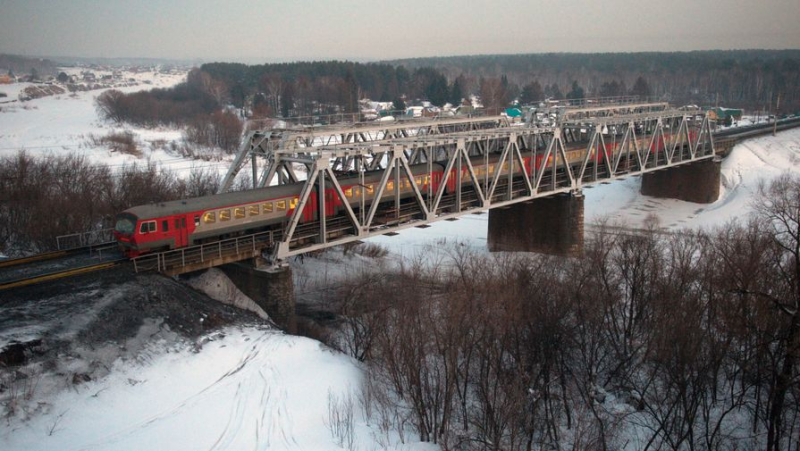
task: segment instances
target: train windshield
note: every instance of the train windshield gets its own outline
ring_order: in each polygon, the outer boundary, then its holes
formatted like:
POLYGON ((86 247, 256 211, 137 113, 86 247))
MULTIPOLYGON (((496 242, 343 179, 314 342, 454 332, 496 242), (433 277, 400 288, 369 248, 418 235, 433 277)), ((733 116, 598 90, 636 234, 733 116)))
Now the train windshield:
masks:
POLYGON ((116 232, 123 234, 132 234, 135 229, 136 218, 131 215, 123 214, 119 214, 117 218, 115 229, 116 232))

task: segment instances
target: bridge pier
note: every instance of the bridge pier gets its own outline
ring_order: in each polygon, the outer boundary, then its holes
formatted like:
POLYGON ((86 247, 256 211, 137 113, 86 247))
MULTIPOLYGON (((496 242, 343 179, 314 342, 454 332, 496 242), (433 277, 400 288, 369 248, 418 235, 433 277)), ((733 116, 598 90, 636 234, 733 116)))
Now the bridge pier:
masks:
POLYGON ((292 271, 289 266, 280 267, 276 269, 264 270, 257 269, 258 262, 251 263, 239 262, 220 266, 220 268, 243 293, 249 297, 264 310, 277 325, 290 333, 296 333, 295 303, 292 271))
POLYGON ((581 193, 556 195, 489 211, 488 244, 490 252, 510 251, 515 252, 533 252, 565 256, 577 256, 582 254, 584 238, 584 198, 581 193))
POLYGON ((717 157, 650 173, 644 174, 642 178, 641 194, 654 197, 676 199, 696 203, 706 204, 715 202, 719 198, 720 190, 720 177, 721 159, 717 157))

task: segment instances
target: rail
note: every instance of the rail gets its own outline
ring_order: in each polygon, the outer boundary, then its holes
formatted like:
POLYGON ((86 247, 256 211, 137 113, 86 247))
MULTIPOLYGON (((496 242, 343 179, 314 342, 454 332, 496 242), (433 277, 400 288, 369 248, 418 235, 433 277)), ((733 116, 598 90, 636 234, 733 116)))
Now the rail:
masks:
POLYGON ((245 253, 253 255, 272 244, 276 236, 276 231, 267 231, 184 248, 136 257, 132 258, 135 272, 155 271, 162 272, 167 272, 171 270, 197 264, 202 264, 215 260, 221 260, 227 258, 238 257, 245 253))
POLYGON ((74 276, 96 271, 108 269, 128 263, 126 258, 120 258, 120 259, 83 266, 59 270, 47 273, 22 277, 17 279, 0 282, 0 291, 9 289, 22 287, 74 276))

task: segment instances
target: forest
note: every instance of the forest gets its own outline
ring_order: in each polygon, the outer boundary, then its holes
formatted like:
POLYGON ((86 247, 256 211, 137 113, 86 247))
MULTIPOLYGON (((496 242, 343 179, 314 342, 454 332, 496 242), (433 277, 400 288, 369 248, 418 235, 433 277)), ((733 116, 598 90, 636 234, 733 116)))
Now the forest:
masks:
POLYGON ((782 110, 794 112, 800 110, 800 50, 736 50, 731 51, 657 52, 635 53, 605 53, 589 54, 567 53, 457 56, 408 59, 386 62, 413 70, 420 67, 428 67, 438 70, 451 80, 459 76, 465 77, 471 86, 478 86, 481 78, 490 79, 506 76, 512 85, 523 86, 535 82, 543 86, 556 87, 566 93, 575 81, 590 96, 620 95, 628 93, 640 77, 649 85, 648 95, 678 104, 721 105, 733 107, 769 109, 770 103, 774 106, 780 94, 782 110))
MULTIPOLYGON (((232 63, 209 63, 191 71, 185 83, 171 89, 129 94, 109 93, 99 100, 98 106, 105 118, 139 125, 206 123, 214 110, 230 105, 243 110, 253 119, 320 116, 359 112, 362 98, 392 103, 396 111, 426 100, 437 106, 460 105, 476 94, 487 109, 500 110, 514 103, 534 104, 545 99, 578 99, 592 97, 638 96, 643 99, 667 101, 675 105, 726 106, 773 112, 780 105, 780 113, 794 113, 800 110, 800 51, 753 50, 749 51, 714 51, 679 53, 553 54, 467 56, 401 60, 376 63, 361 63, 342 61, 301 62, 255 65, 232 63)), ((232 119, 226 118, 230 131, 236 131, 232 119)), ((206 136, 202 131, 194 136, 206 136)))
POLYGON ((438 443, 445 450, 665 450, 746 450, 791 451, 800 449, 800 386, 796 370, 800 341, 800 179, 787 174, 759 187, 754 214, 717 229, 659 233, 656 218, 649 218, 647 231, 625 231, 604 225, 588 239, 582 259, 528 254, 485 254, 465 244, 437 245, 402 263, 397 271, 370 268, 352 275, 329 300, 339 307, 341 333, 321 338, 364 363, 369 372, 360 401, 368 417, 418 439, 438 443))

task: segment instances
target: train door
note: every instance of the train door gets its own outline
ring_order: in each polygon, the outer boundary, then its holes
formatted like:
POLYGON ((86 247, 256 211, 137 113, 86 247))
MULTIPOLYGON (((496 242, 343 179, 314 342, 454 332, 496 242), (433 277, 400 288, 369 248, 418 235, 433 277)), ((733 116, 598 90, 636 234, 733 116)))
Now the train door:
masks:
POLYGON ((175 237, 175 246, 176 248, 188 246, 188 230, 186 222, 186 217, 185 216, 174 219, 175 237))

